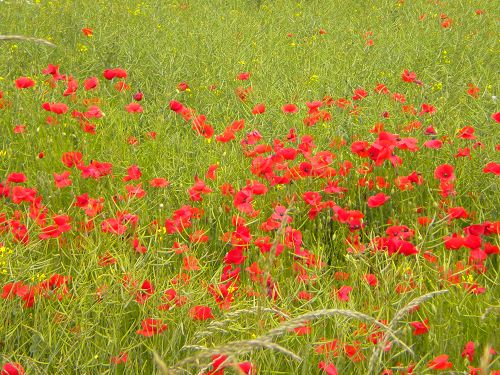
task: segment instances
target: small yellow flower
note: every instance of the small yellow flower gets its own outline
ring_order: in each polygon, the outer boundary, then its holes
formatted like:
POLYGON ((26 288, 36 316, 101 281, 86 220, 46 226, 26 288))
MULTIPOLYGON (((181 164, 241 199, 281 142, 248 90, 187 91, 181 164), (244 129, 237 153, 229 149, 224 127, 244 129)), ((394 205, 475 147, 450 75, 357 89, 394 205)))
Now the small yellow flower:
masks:
POLYGON ((88 47, 82 44, 78 43, 77 45, 77 49, 78 48, 80 52, 86 52, 88 49, 88 47))

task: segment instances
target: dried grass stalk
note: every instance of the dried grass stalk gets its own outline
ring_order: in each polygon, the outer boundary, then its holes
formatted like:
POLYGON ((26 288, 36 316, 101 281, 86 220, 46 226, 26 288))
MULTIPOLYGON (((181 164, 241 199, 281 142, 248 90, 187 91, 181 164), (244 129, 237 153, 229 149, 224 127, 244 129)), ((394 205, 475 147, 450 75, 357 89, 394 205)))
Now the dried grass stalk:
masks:
POLYGON ((0 41, 25 41, 32 42, 45 45, 52 47, 56 47, 56 45, 49 41, 44 39, 39 38, 29 37, 18 35, 0 35, 0 41))
POLYGON ((232 312, 225 315, 223 320, 216 321, 212 321, 207 327, 205 331, 200 331, 195 334, 195 340, 204 337, 209 336, 213 334, 217 331, 222 332, 228 332, 222 327, 225 327, 233 320, 241 315, 258 314, 265 312, 270 313, 274 313, 284 317, 288 319, 289 317, 288 315, 276 309, 272 308, 255 307, 248 309, 243 309, 232 312))
MULTIPOLYGON (((394 334, 398 332, 397 326, 403 317, 409 312, 416 307, 437 295, 443 294, 448 292, 448 290, 439 290, 441 291, 436 291, 425 294, 414 299, 396 313, 391 321, 388 326, 388 332, 394 333, 394 334)), ((389 337, 387 333, 386 333, 380 342, 375 348, 370 359, 369 365, 368 374, 372 374, 376 372, 378 363, 382 350, 387 344, 389 337)))
POLYGON ((177 363, 173 366, 165 369, 159 366, 161 373, 170 375, 186 371, 185 368, 191 366, 199 366, 202 361, 206 363, 210 361, 213 355, 219 355, 221 354, 233 356, 253 351, 254 350, 264 348, 276 351, 286 355, 297 361, 302 361, 301 357, 289 350, 263 337, 258 337, 260 338, 250 340, 234 341, 223 345, 208 349, 205 349, 194 355, 186 358, 177 363))

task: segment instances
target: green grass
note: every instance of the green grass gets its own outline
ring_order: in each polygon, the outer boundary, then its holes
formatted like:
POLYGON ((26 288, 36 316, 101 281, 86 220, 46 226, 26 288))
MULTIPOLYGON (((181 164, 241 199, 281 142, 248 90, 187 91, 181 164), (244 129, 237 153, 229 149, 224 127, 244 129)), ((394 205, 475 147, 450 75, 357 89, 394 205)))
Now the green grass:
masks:
MULTIPOLYGON (((450 290, 423 303, 418 311, 405 315, 396 328, 396 336, 414 351, 413 357, 396 344, 378 360, 375 373, 415 364, 414 373, 433 373, 426 364, 439 354, 447 354, 455 372, 467 373, 469 364, 461 355, 465 342, 475 341, 476 353, 472 366, 479 367, 484 347, 498 348, 498 288, 499 274, 497 254, 488 255, 483 274, 468 263, 470 249, 447 250, 442 239, 473 224, 499 221, 500 196, 497 175, 482 172, 488 162, 498 162, 499 125, 490 116, 498 111, 499 78, 498 9, 492 1, 319 1, 129 1, 38 1, 0 1, 0 33, 43 38, 55 44, 55 48, 26 41, 0 42, 0 185, 12 171, 27 175, 26 187, 35 188, 47 210, 47 226, 54 214, 69 214, 72 228, 58 239, 40 240, 41 227, 29 216, 30 203, 14 204, 10 197, 0 198, 0 229, 3 212, 9 221, 17 217, 27 227, 30 239, 25 245, 14 240, 11 228, 0 232, 0 285, 20 281, 33 286, 57 274, 69 276, 68 293, 61 299, 36 295, 33 308, 24 307, 20 297, 0 299, 0 363, 19 362, 29 374, 119 374, 160 372, 152 357, 155 351, 168 367, 197 353, 188 345, 201 345, 210 348, 262 336, 280 324, 280 316, 259 310, 272 307, 292 318, 321 309, 349 309, 388 322, 411 300, 434 290, 450 290), (342 162, 354 164, 349 175, 332 177, 347 189, 344 196, 322 193, 324 201, 331 199, 340 207, 363 212, 366 226, 353 232, 328 208, 311 221, 302 194, 324 189, 326 178, 308 177, 278 187, 251 173, 252 158, 245 156, 240 142, 249 131, 257 130, 269 146, 276 138, 283 141, 291 128, 314 137, 314 155, 323 150, 336 154, 331 165, 338 173, 342 162), (289 209, 293 228, 302 232, 302 246, 325 264, 321 268, 307 265, 288 247, 277 257, 261 253, 256 245, 249 245, 229 310, 219 308, 207 285, 221 283, 225 255, 232 247, 222 237, 233 230, 232 215, 244 217, 253 239, 267 235, 277 244, 286 241, 283 229, 266 233, 260 228, 277 203, 289 209), (386 132, 417 139, 418 152, 394 149, 404 164, 394 169, 387 160, 381 167, 352 153, 349 145, 360 139, 373 144, 378 135, 368 131, 381 122, 386 132), (235 120, 245 119, 245 127, 231 143, 221 143, 197 135, 185 121, 168 107, 173 99, 205 116, 218 135, 235 120), (371 241, 384 235, 390 225, 407 225, 416 234, 410 240, 420 251, 411 257, 374 250, 371 241), (249 218, 232 206, 233 199, 222 195, 218 186, 229 182, 238 192, 249 180, 257 180, 269 187, 266 194, 253 197, 258 216, 249 218), (81 178, 79 170, 66 168, 60 158, 67 151, 81 151, 86 164, 92 160, 113 163, 112 175, 97 180, 81 178), (308 102, 326 98, 346 98, 359 107, 357 116, 334 105, 321 107, 332 115, 332 121, 304 126, 308 102), (186 204, 202 209, 204 214, 182 233, 166 234, 162 225, 176 210, 186 204), (95 230, 83 231, 78 224, 87 219, 82 209, 74 206, 75 197, 85 193, 104 200, 102 211, 94 218, 95 230), (81 84, 75 96, 63 97, 64 80, 52 89, 41 72, 49 64, 60 65, 61 74, 72 75, 81 84), (83 101, 98 98, 104 118, 90 120, 96 125, 96 135, 84 133, 70 112, 87 110, 83 101), (101 232, 101 223, 122 210, 139 216, 138 224, 121 236, 101 232), (454 165, 456 195, 442 197, 433 171, 440 164, 454 165), (279 285, 279 297, 268 298, 265 283, 253 281, 246 269, 254 262, 279 285), (123 286, 124 274, 140 283, 149 279, 156 290, 144 305, 135 302, 135 288, 123 286), (130 89, 119 93, 101 72, 119 67, 127 70, 130 89), (143 318, 161 319, 169 328, 149 338, 137 334, 143 318), (167 311, 158 309, 164 291, 171 288, 187 299, 185 304, 167 311), (199 202, 189 201, 188 191, 197 175, 213 190, 199 202), (196 335, 239 309, 257 309, 257 313, 238 314, 210 336, 200 339, 196 335), (421 173, 423 183, 403 192, 393 182, 415 171, 421 173), (146 197, 113 201, 113 196, 128 194, 124 186, 142 182, 146 197), (214 320, 195 321, 188 312, 195 305, 211 306, 214 320), (138 90, 144 92, 143 113, 129 114, 124 109, 138 90), (431 137, 422 131, 432 124, 444 142, 439 150, 422 146, 431 137), (43 102, 66 102, 69 113, 53 116, 41 108, 43 102), (72 186, 57 190, 51 174, 71 171, 72 186), (386 188, 359 186, 358 179, 383 177, 390 184, 386 188), (391 199, 379 208, 368 208, 367 198, 382 191, 391 199), (361 253, 349 253, 346 241, 356 234, 367 249, 361 253), (18 91, 13 80, 26 75, 36 80, 36 87, 18 91), (405 113, 391 94, 402 93, 418 114, 405 113), (122 182, 130 165, 140 166, 141 181, 122 182), (429 320, 429 332, 415 337, 410 322, 429 320), (183 271, 183 255, 197 257, 201 270, 183 271), (447 220, 449 207, 465 207, 469 218, 447 220), (211 238, 207 243, 190 244, 189 235, 201 229, 211 238), (165 189, 150 188, 148 180, 163 176, 172 183, 165 189), (100 79, 98 90, 83 91, 83 81, 93 75, 100 79), (353 288, 348 302, 337 299, 336 290, 346 284, 353 288), (465 126, 474 126, 476 139, 460 139, 457 132, 465 126), (462 261, 457 283, 450 283, 442 274, 455 268, 462 261), (402 81, 403 69, 415 72, 422 85, 402 81), (148 248, 145 254, 137 254, 130 243, 135 236, 148 248), (118 262, 108 267, 99 266, 99 258, 109 252, 118 262), (487 288, 478 296, 463 288, 466 281, 487 288), (369 94, 364 100, 352 102, 353 91, 362 86, 369 94), (188 254, 174 254, 173 241, 190 245, 188 254), (285 116, 280 107, 295 102, 301 111, 285 116), (209 165, 220 163, 214 181, 204 178, 209 165), (369 288, 362 275, 374 273, 380 284, 369 288), (303 266, 311 281, 298 282, 297 263, 303 266), (129 354, 126 364, 113 364, 110 359, 122 352, 129 354), (251 112, 256 103, 266 103, 266 113, 254 117, 251 112), (419 114, 423 102, 436 107, 435 115, 419 114), (246 102, 238 99, 235 90, 252 87, 246 102), (373 89, 381 82, 389 88, 391 95, 376 94, 373 89), (411 277, 414 288, 404 293, 395 292, 398 284, 408 284, 411 277), (470 82, 481 89, 476 99, 466 93, 470 82), (459 148, 471 149, 471 157, 454 158, 459 148), (434 219, 430 226, 419 225, 419 215, 434 219), (309 302, 296 298, 299 291, 312 293, 309 302), (406 132, 406 125, 420 120, 421 128, 406 132), (251 72, 248 82, 234 79, 241 72, 251 72), (189 282, 174 283, 180 273, 190 275, 189 282), (47 125, 47 115, 59 118, 58 125, 47 125), (435 263, 425 260, 426 250, 438 257, 435 263), (20 123, 27 127, 21 135, 12 130, 20 123), (179 82, 188 82, 189 91, 177 90, 179 82), (93 28, 92 38, 81 33, 83 27, 93 28), (333 148, 332 141, 343 139, 346 145, 333 148), (450 28, 440 26, 447 17, 452 20, 450 28), (374 169, 364 176, 359 169, 366 166, 374 169), (338 271, 350 274, 342 281, 338 271), (105 290, 100 300, 97 295, 98 288, 105 290), (156 132, 154 141, 146 133, 156 132)), ((292 331, 275 338, 275 342, 302 357, 299 362, 273 349, 247 351, 240 343, 229 362, 251 361, 260 374, 319 374, 318 362, 333 363, 341 374, 367 373, 375 345, 367 339, 375 328, 350 317, 336 315, 311 321, 311 333, 299 336, 292 331), (316 354, 313 348, 323 340, 339 339, 339 355, 316 354), (342 351, 342 345, 358 345, 365 360, 353 361, 342 351)), ((211 360, 187 366, 187 373, 197 374, 211 360)), ((500 245, 498 233, 482 237, 483 244, 500 245)), ((500 369, 496 355, 490 358, 486 372, 500 369)), ((306 160, 300 154, 290 167, 306 160)))

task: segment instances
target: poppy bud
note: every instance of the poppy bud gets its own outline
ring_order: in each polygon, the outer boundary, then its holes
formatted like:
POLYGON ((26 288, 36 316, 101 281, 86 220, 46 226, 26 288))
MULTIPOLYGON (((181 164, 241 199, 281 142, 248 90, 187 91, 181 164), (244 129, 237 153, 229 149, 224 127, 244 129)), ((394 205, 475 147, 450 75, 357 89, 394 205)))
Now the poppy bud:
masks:
POLYGON ((136 101, 141 101, 143 98, 143 93, 139 91, 133 95, 133 99, 136 101))

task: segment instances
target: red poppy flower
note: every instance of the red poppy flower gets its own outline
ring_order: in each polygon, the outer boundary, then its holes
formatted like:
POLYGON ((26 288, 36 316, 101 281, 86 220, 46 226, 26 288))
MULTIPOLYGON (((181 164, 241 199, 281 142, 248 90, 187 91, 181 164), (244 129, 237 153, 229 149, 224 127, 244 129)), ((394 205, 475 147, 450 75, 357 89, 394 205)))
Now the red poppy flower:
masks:
POLYGON ((16 183, 23 183, 27 181, 25 174, 13 172, 14 173, 10 173, 7 177, 7 182, 16 183))
POLYGON ((479 87, 478 87, 471 83, 469 83, 468 86, 467 94, 475 98, 477 98, 479 97, 479 93, 480 91, 479 87))
POLYGON ((414 72, 409 72, 408 69, 405 69, 403 72, 401 78, 402 76, 403 81, 408 82, 414 82, 416 78, 416 73, 414 72))
POLYGON ((261 103, 259 104, 258 104, 253 108, 252 113, 253 115, 262 114, 266 111, 266 109, 265 104, 261 103))
POLYGON ((491 118, 498 123, 500 123, 500 112, 499 112, 492 114, 491 118))
POLYGON ((490 162, 486 164, 486 165, 483 169, 483 173, 491 173, 496 175, 500 175, 500 163, 492 162, 490 162))
POLYGON ((473 359, 475 352, 475 345, 473 341, 471 341, 466 343, 464 349, 461 354, 462 358, 467 358, 471 363, 473 360, 473 359))
POLYGON ((293 329, 296 335, 298 336, 302 336, 311 334, 311 327, 308 323, 304 325, 303 326, 297 327, 293 329))
POLYGON ((163 178, 154 178, 149 181, 150 186, 158 188, 166 187, 170 185, 170 182, 163 178))
POLYGON ((367 203, 368 203, 368 207, 373 208, 381 206, 387 202, 387 201, 391 198, 383 193, 379 193, 375 195, 368 198, 367 203))
POLYGON ((453 181, 455 178, 454 171, 454 167, 448 164, 442 164, 444 165, 440 165, 435 169, 434 176, 438 180, 447 182, 448 181, 453 181))
POLYGON ((93 30, 90 28, 86 27, 81 29, 82 33, 86 36, 89 37, 93 36, 93 30))
POLYGON ((327 364, 326 362, 322 361, 320 363, 319 361, 318 368, 321 369, 325 373, 328 375, 338 375, 338 372, 336 367, 332 364, 327 364))
POLYGON ((170 104, 170 109, 175 112, 178 113, 182 112, 182 111, 185 107, 183 106, 181 102, 179 102, 176 100, 171 100, 169 106, 170 104))
POLYGON ((431 125, 429 126, 424 130, 424 134, 427 135, 436 135, 437 133, 433 126, 431 125))
POLYGON ((368 96, 368 92, 362 88, 357 88, 359 89, 354 90, 354 94, 352 98, 352 99, 357 101, 360 100, 361 100, 368 96))
POLYGON ((189 314, 193 320, 200 320, 202 321, 215 318, 213 317, 212 311, 210 307, 206 306, 198 305, 200 306, 194 306, 194 307, 190 309, 189 314))
POLYGON ((36 86, 35 85, 35 81, 30 78, 26 77, 19 77, 19 78, 15 80, 15 86, 19 89, 24 89, 28 88, 36 86))
POLYGON ((449 355, 443 354, 436 357, 432 360, 428 362, 427 367, 431 369, 438 370, 444 370, 449 369, 453 367, 452 363, 448 361, 448 356, 449 355))
POLYGON ((443 144, 444 143, 440 140, 436 140, 438 139, 434 140, 429 140, 427 141, 423 144, 425 148, 426 147, 432 149, 438 149, 442 148, 443 144))
POLYGON ((49 103, 47 102, 42 104, 42 108, 47 111, 52 112, 58 114, 64 114, 67 112, 68 108, 66 104, 62 103, 49 103))
POLYGON ((12 362, 4 364, 1 370, 1 375, 24 375, 25 371, 21 364, 12 362))
POLYGON ((81 164, 83 160, 83 155, 79 152, 67 152, 62 155, 62 162, 66 167, 70 168, 74 166, 77 166, 81 164))
POLYGON ((84 81, 84 89, 87 91, 97 88, 99 82, 97 77, 90 77, 84 81))
POLYGON ((248 362, 243 362, 237 363, 238 368, 241 372, 242 373, 246 375, 256 375, 257 373, 256 368, 252 363, 247 361, 248 362))
POLYGON ((26 132, 26 126, 21 124, 19 124, 15 126, 13 130, 15 134, 21 134, 26 132))
POLYGON ((350 298, 349 295, 353 288, 350 286, 341 286, 337 292, 337 296, 340 300, 348 302, 350 298))
POLYGON ((167 329, 167 325, 162 323, 162 321, 160 320, 155 319, 151 318, 147 318, 141 322, 142 329, 136 331, 137 334, 142 335, 146 337, 150 337, 154 335, 159 334, 166 330, 167 329))
POLYGON ((365 274, 364 276, 364 280, 369 284, 367 285, 373 286, 377 286, 378 282, 376 275, 372 274, 365 274))
POLYGON ((185 91, 189 89, 189 85, 185 82, 180 82, 177 87, 178 90, 181 91, 185 91))
POLYGON ((241 247, 237 247, 228 251, 224 258, 225 265, 226 264, 240 264, 244 262, 246 258, 243 254, 243 250, 241 247))
POLYGON ((245 81, 243 80, 248 80, 250 77, 251 73, 249 72, 245 72, 238 74, 236 78, 238 80, 245 81))
POLYGON ((128 354, 125 352, 121 352, 120 354, 111 358, 111 362, 115 364, 126 363, 128 359, 128 354))
POLYGON ((389 94, 389 90, 384 84, 380 83, 378 84, 377 84, 374 90, 376 93, 383 94, 389 94))
POLYGON ((214 164, 210 165, 205 175, 205 178, 212 180, 214 180, 216 176, 215 175, 216 170, 220 167, 219 166, 218 164, 214 164))
POLYGON ((293 104, 289 103, 291 104, 286 104, 282 107, 282 111, 285 113, 292 114, 298 112, 298 107, 294 104, 293 104))
POLYGON ((410 325, 414 328, 413 335, 421 335, 426 333, 429 331, 428 320, 429 319, 425 319, 424 322, 414 321, 416 322, 410 322, 410 325))
POLYGON ((136 165, 131 165, 127 170, 127 175, 121 179, 125 182, 135 180, 140 180, 142 173, 138 166, 136 165))
POLYGON ((126 106, 125 107, 126 111, 130 113, 141 113, 143 112, 143 108, 139 103, 135 102, 132 102, 126 106))
POLYGON ((476 139, 476 137, 474 135, 475 129, 471 126, 467 126, 459 130, 459 134, 457 136, 458 138, 467 139, 476 139))
POLYGON ((423 103, 421 107, 421 111, 420 113, 421 115, 425 113, 427 113, 431 115, 435 113, 436 112, 436 108, 432 105, 427 103, 423 103))
POLYGON ((198 259, 194 256, 185 256, 183 259, 183 269, 187 271, 196 271, 201 269, 199 265, 199 263, 198 259))
POLYGON ((107 80, 111 80, 115 78, 127 78, 127 72, 123 69, 119 68, 115 68, 113 69, 108 69, 104 70, 103 75, 107 80))
POLYGON ((135 296, 136 302, 140 304, 144 304, 154 293, 154 289, 155 291, 153 284, 148 280, 144 280, 140 288, 137 292, 135 296))
POLYGON ((42 70, 42 74, 47 75, 52 75, 53 79, 56 81, 65 79, 65 77, 64 75, 60 75, 59 70, 59 65, 48 64, 47 68, 46 68, 42 70))
POLYGON ((55 185, 58 189, 62 188, 67 187, 72 185, 72 181, 69 177, 70 175, 70 171, 65 171, 61 174, 59 174, 53 173, 53 174, 55 185))

